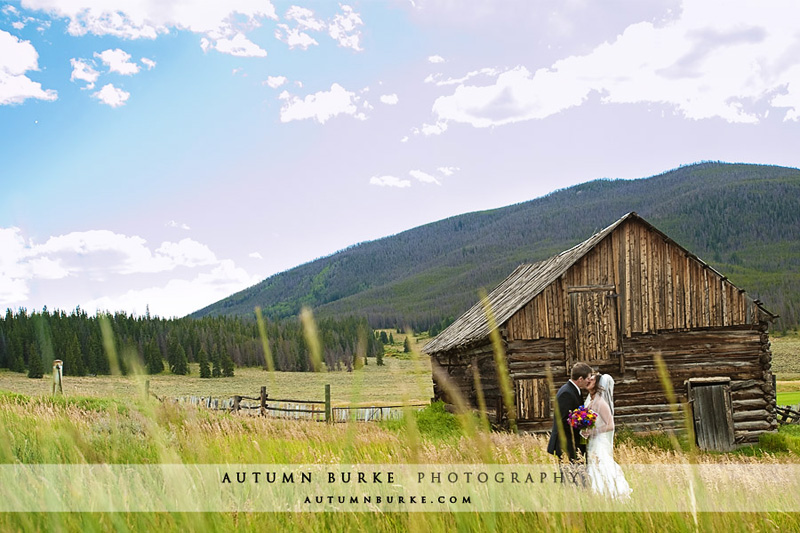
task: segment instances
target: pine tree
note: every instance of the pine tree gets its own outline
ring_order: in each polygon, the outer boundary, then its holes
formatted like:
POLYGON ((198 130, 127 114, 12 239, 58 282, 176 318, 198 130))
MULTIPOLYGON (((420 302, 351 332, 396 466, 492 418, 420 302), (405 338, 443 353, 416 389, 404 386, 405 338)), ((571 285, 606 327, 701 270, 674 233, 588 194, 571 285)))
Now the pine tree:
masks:
POLYGON ((211 371, 209 367, 209 362, 208 355, 205 349, 201 348, 198 355, 198 360, 200 368, 200 378, 211 378, 211 371))
POLYGON ((185 375, 189 373, 188 359, 183 347, 178 343, 172 356, 173 358, 170 369, 173 374, 180 375, 185 375))
POLYGON ((16 335, 12 338, 9 362, 9 367, 13 372, 25 372, 24 354, 22 346, 22 341, 21 337, 16 335))
POLYGON ((221 360, 221 364, 222 376, 227 377, 234 377, 234 364, 233 360, 229 354, 225 351, 220 358, 221 360))
POLYGON ((379 350, 376 355, 376 364, 379 366, 384 366, 383 355, 383 350, 379 350))
POLYGON ((158 374, 164 371, 164 366, 161 351, 158 345, 157 339, 153 336, 145 349, 145 361, 148 373, 151 374, 158 374))
POLYGON ((212 357, 212 364, 211 377, 216 378, 222 376, 220 365, 220 357, 218 353, 215 353, 212 357))
POLYGON ((411 351, 411 345, 410 340, 408 336, 407 335, 404 341, 404 353, 410 353, 411 351))
POLYGON ((44 365, 43 365, 40 352, 36 348, 32 343, 30 346, 30 357, 28 373, 28 378, 42 378, 44 374, 44 365))
POLYGON ((67 335, 68 339, 65 346, 62 359, 63 361, 63 371, 64 375, 81 376, 85 375, 85 369, 79 344, 77 334, 74 333, 71 338, 67 335))
POLYGON ((389 343, 393 345, 394 345, 395 341, 392 333, 390 333, 389 336, 389 343))

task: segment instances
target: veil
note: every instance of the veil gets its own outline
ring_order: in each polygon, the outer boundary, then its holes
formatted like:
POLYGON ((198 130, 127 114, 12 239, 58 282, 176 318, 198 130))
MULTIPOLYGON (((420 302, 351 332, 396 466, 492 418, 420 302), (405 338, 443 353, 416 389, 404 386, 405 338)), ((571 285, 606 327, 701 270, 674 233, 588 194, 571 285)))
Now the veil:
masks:
POLYGON ((610 409, 612 416, 614 415, 614 380, 609 374, 602 374, 598 379, 597 383, 600 389, 600 395, 607 403, 610 409))

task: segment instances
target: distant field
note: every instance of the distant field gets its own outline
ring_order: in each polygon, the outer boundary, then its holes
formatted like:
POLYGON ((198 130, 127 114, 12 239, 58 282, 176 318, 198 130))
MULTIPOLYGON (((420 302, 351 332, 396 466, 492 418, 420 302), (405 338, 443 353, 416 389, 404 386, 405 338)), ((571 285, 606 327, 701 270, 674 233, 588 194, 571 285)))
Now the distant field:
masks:
MULTIPOLYGON (((227 399, 233 395, 258 396, 261 386, 267 386, 269 397, 308 400, 324 400, 324 384, 331 384, 333 405, 357 403, 375 405, 397 404, 405 400, 417 403, 428 403, 433 395, 429 358, 423 357, 418 361, 385 356, 384 365, 379 367, 371 357, 367 366, 355 372, 275 372, 271 374, 261 368, 237 368, 233 378, 200 379, 198 365, 192 364, 190 376, 177 376, 167 373, 148 376, 128 376, 64 377, 64 391, 66 395, 113 398, 129 398, 142 393, 145 379, 150 380, 150 391, 161 397, 201 396, 227 399)), ((24 374, 0 371, 0 389, 36 396, 50 393, 51 382, 48 374, 42 379, 29 379, 24 374)))
POLYGON ((800 335, 796 333, 783 336, 778 336, 774 334, 770 336, 771 348, 773 356, 773 365, 772 370, 777 375, 779 380, 800 380, 800 335))

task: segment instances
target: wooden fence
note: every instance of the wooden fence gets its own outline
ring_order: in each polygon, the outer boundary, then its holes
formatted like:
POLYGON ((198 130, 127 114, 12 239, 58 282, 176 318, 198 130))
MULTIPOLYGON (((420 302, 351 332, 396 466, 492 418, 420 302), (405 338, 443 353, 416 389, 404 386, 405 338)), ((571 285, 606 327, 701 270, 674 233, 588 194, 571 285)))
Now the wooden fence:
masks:
POLYGON ((776 409, 777 420, 779 424, 800 424, 800 411, 788 406, 778 406, 774 409, 776 409))
POLYGON ((269 398, 265 386, 261 388, 260 395, 256 397, 240 395, 234 395, 228 398, 218 398, 199 396, 188 396, 174 399, 178 403, 194 405, 216 410, 225 410, 240 414, 251 414, 285 419, 308 420, 330 422, 360 421, 364 422, 396 419, 400 419, 406 409, 419 410, 428 404, 376 406, 333 407, 331 403, 330 385, 325 385, 325 401, 269 398))

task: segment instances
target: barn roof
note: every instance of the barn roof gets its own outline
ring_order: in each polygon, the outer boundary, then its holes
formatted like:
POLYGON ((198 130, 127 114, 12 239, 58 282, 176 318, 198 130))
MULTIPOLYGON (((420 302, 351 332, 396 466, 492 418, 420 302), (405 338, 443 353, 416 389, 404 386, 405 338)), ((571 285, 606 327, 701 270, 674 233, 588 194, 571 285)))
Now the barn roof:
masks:
MULTIPOLYGON (((493 311, 496 326, 502 325, 518 311, 558 278, 626 220, 635 219, 660 234, 670 242, 675 242, 635 213, 631 212, 579 244, 559 254, 537 263, 520 265, 487 296, 487 306, 493 311)), ((471 345, 487 338, 491 332, 489 322, 486 315, 484 302, 478 302, 422 349, 426 353, 431 354, 471 345)), ((721 277, 724 276, 691 253, 676 244, 689 255, 721 277)), ((774 317, 756 301, 757 306, 768 315, 774 317)))

